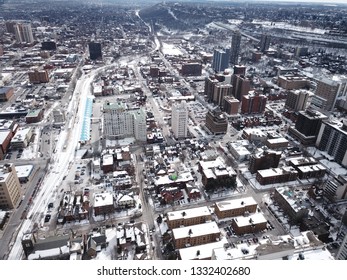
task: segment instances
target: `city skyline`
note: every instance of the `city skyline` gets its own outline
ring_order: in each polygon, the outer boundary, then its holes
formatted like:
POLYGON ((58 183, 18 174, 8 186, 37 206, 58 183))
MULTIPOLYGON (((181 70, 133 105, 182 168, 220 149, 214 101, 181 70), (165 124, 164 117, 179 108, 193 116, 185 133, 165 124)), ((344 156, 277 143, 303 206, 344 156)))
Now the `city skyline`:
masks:
MULTIPOLYGON (((276 3, 250 1, 246 3, 222 2, 147 2, 141 6, 127 3, 104 5, 100 1, 82 2, 49 1, 49 5, 34 1, 1 5, 0 18, 0 260, 101 260, 105 261, 172 260, 183 261, 184 265, 192 260, 218 260, 212 266, 227 260, 335 260, 346 258, 347 214, 347 68, 346 9, 341 6, 276 3)), ((101 268, 98 275, 117 272, 101 268)), ((199 277, 199 270, 194 268, 190 273, 199 277)), ((249 273, 243 268, 232 273, 249 273)))

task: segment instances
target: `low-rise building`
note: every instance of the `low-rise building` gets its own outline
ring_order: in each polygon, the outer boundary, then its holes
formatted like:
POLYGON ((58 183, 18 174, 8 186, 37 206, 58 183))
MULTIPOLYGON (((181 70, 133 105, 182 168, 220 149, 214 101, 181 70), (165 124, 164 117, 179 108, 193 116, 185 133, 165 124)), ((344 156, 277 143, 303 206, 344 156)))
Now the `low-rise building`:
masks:
POLYGON ((43 83, 48 83, 49 81, 49 75, 47 70, 41 70, 35 69, 28 72, 28 74, 30 83, 36 84, 43 83))
POLYGON ((202 183, 206 189, 224 187, 230 183, 235 182, 236 178, 236 174, 235 170, 231 167, 226 165, 222 159, 219 156, 216 160, 210 161, 199 161, 199 169, 202 176, 202 183))
POLYGON ((167 224, 170 229, 177 228, 183 226, 190 226, 207 222, 212 220, 211 212, 207 206, 201 206, 203 207, 198 207, 186 209, 185 210, 173 211, 167 213, 167 224))
POLYGON ((243 130, 242 138, 249 140, 251 142, 260 142, 264 143, 266 140, 267 139, 267 135, 261 130, 257 128, 247 128, 243 130))
POLYGON ((280 151, 268 150, 264 150, 260 149, 255 153, 250 156, 249 165, 249 169, 252 174, 256 173, 258 170, 262 170, 270 168, 277 168, 279 164, 281 157, 282 153, 280 151))
POLYGON ((32 128, 30 127, 26 127, 28 128, 22 128, 18 129, 18 130, 12 139, 10 143, 12 149, 22 149, 27 147, 30 142, 32 135, 32 128))
POLYGON ((94 214, 95 216, 102 215, 110 214, 114 212, 115 208, 114 203, 114 199, 113 194, 106 192, 102 192, 104 193, 94 193, 93 200, 94 214))
POLYGON ((15 166, 15 167, 19 181, 21 182, 19 183, 25 183, 29 181, 32 177, 34 174, 34 165, 29 165, 31 164, 27 165, 15 166))
POLYGON ((250 144, 248 140, 240 140, 238 141, 228 143, 228 148, 233 157, 237 160, 240 161, 248 160, 251 154, 251 152, 246 148, 250 146, 250 144))
POLYGON ((256 233, 266 229, 267 227, 267 221, 263 214, 261 213, 254 213, 254 214, 243 216, 235 217, 232 221, 232 226, 236 234, 239 235, 251 233, 256 233))
POLYGON ((219 241, 221 233, 216 222, 211 222, 207 223, 200 224, 184 227, 174 228, 172 231, 175 248, 178 249, 205 244, 213 242, 219 241))
POLYGON ((43 119, 44 115, 44 110, 42 109, 38 109, 34 110, 30 110, 26 116, 26 123, 35 123, 39 122, 43 119))
POLYGON ((257 209, 257 204, 253 197, 244 197, 246 198, 241 198, 237 199, 221 201, 220 202, 216 202, 214 206, 214 211, 219 220, 223 219, 235 217, 240 216, 251 213, 255 213, 257 209))
POLYGON ((297 188, 282 187, 275 188, 274 195, 274 199, 279 205, 293 221, 301 221, 304 217, 308 215, 309 211, 310 203, 308 202, 308 198, 307 191, 301 190, 297 188))
POLYGON ((262 185, 274 184, 287 182, 289 181, 293 181, 297 180, 298 176, 298 171, 294 170, 296 169, 292 167, 281 167, 279 168, 273 168, 261 170, 258 170, 256 176, 256 180, 262 185))
POLYGON ((14 92, 14 88, 12 87, 0 87, 0 102, 5 102, 7 101, 13 96, 14 92))
POLYGON ((5 131, 0 131, 0 157, 1 161, 3 159, 5 154, 6 154, 11 142, 11 140, 13 136, 12 132, 9 130, 3 130, 5 131))
POLYGON ((267 139, 265 142, 265 145, 270 149, 275 149, 273 150, 282 149, 286 149, 288 146, 289 142, 286 138, 282 137, 278 137, 280 138, 267 139))

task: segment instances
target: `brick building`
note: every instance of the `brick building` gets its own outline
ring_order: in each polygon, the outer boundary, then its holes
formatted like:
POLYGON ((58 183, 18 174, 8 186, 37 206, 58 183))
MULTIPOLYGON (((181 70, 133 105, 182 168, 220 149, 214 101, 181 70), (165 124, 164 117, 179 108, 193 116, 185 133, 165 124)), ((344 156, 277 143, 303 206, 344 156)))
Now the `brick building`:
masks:
POLYGON ((209 222, 207 223, 199 224, 191 226, 175 228, 172 231, 175 248, 178 249, 187 247, 200 245, 214 242, 219 241, 221 233, 219 228, 216 222, 209 222))
POLYGON ((211 212, 207 206, 202 206, 204 207, 199 207, 182 210, 168 212, 167 215, 167 224, 170 229, 177 228, 182 227, 180 226, 185 226, 185 227, 204 223, 212 220, 211 212))
POLYGON ((214 206, 214 211, 218 219, 222 219, 245 215, 244 214, 246 213, 255 213, 257 209, 257 204, 253 197, 247 197, 243 198, 216 202, 214 206))

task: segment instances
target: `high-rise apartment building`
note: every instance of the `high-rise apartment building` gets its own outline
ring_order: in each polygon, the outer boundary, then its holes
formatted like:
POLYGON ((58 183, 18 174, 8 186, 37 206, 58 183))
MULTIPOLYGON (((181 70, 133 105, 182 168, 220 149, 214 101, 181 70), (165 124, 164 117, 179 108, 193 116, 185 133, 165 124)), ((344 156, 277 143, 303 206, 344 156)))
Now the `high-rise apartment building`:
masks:
POLYGON ((133 117, 134 127, 134 136, 136 140, 142 141, 146 141, 147 131, 146 116, 146 112, 142 109, 137 109, 139 110, 134 110, 130 111, 133 117))
POLYGON ((229 115, 234 115, 238 114, 240 103, 241 102, 232 96, 225 96, 224 99, 222 108, 225 113, 229 115))
POLYGON ((323 186, 323 190, 324 198, 334 203, 339 201, 346 200, 347 198, 347 177, 342 175, 338 175, 337 177, 331 180, 326 180, 323 186))
POLYGON ((347 80, 340 79, 337 75, 331 79, 325 78, 318 80, 316 89, 315 94, 312 99, 312 104, 317 107, 326 111, 332 111, 334 108, 338 100, 346 100, 347 94, 347 80))
POLYGON ((266 96, 262 94, 247 94, 249 95, 244 95, 242 96, 241 113, 244 114, 255 114, 264 113, 267 100, 266 96))
POLYGON ((17 23, 14 27, 15 35, 17 42, 21 44, 27 43, 30 44, 34 42, 33 32, 32 31, 31 24, 29 23, 17 23))
POLYGON ((259 47, 260 47, 260 51, 262 52, 266 52, 269 48, 271 40, 271 36, 268 34, 262 34, 261 37, 259 47))
POLYGON ((233 33, 232 37, 231 48, 230 59, 230 63, 235 65, 238 64, 239 57, 240 51, 241 37, 241 33, 238 31, 237 31, 233 33))
POLYGON ((230 49, 215 49, 214 52, 213 57, 212 68, 217 72, 221 72, 228 68, 229 64, 230 54, 230 49))
POLYGON ((172 115, 171 119, 172 129, 174 135, 176 139, 182 139, 187 137, 188 125, 188 110, 187 105, 185 101, 180 102, 182 103, 172 105, 172 115))
POLYGON ((320 150, 324 151, 334 159, 338 163, 346 167, 347 167, 347 120, 345 119, 342 124, 339 122, 335 122, 323 121, 316 141, 316 147, 320 150))
POLYGON ((223 102, 224 96, 228 96, 232 94, 231 77, 230 75, 218 74, 211 76, 205 78, 205 84, 204 93, 207 98, 207 102, 212 102, 217 105, 222 106, 223 106, 223 102))
POLYGON ((7 21, 5 22, 6 32, 13 34, 15 34, 15 25, 18 24, 14 21, 7 21))
POLYGON ((287 94, 287 98, 285 104, 286 108, 287 108, 296 112, 300 111, 304 111, 307 108, 310 96, 314 94, 309 91, 305 90, 296 90, 294 91, 289 91, 287 94))
POLYGON ((91 61, 92 60, 102 59, 102 50, 101 43, 94 42, 90 42, 88 46, 89 46, 89 52, 91 61))
POLYGON ((16 207, 19 203, 21 199, 21 187, 20 182, 18 178, 17 173, 13 164, 5 164, 0 166, 0 209, 12 209, 16 207))
POLYGON ((232 93, 234 97, 238 99, 240 101, 242 101, 242 96, 248 94, 248 93, 250 89, 250 80, 246 77, 242 75, 233 75, 232 78, 232 83, 233 89, 232 93))
POLYGON ((104 132, 105 136, 109 139, 121 139, 127 137, 135 137, 136 140, 142 141, 146 141, 146 115, 143 109, 130 109, 125 103, 119 102, 114 103, 106 102, 103 107, 104 117, 104 132))

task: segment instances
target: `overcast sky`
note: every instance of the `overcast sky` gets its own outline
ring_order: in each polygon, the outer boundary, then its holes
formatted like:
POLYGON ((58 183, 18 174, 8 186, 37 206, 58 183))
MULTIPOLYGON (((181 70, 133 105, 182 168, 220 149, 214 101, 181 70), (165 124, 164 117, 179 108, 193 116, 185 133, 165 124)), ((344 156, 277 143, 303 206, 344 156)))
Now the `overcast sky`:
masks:
MULTIPOLYGON (((248 0, 249 1, 266 2, 288 2, 311 3, 324 3, 328 4, 339 3, 343 3, 347 4, 347 0, 248 0)), ((240 1, 236 0, 234 1, 238 2, 240 1)), ((246 0, 245 0, 246 3, 248 1, 246 0)), ((223 1, 227 1, 229 0, 225 0, 223 1)), ((231 0, 232 3, 233 0, 231 0)), ((217 1, 219 0, 215 0, 217 1)))

